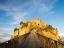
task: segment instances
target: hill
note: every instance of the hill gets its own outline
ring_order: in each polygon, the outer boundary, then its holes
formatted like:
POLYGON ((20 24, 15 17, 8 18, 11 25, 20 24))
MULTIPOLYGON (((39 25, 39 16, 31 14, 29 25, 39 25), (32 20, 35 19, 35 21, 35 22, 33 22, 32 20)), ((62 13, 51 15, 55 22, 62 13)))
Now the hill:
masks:
POLYGON ((20 27, 19 28, 15 28, 14 30, 14 34, 13 34, 12 38, 14 38, 18 36, 20 36, 29 32, 35 32, 47 37, 57 41, 61 41, 60 36, 59 38, 57 28, 53 28, 52 25, 50 25, 41 21, 40 19, 35 19, 35 20, 23 22, 20 22, 20 27))

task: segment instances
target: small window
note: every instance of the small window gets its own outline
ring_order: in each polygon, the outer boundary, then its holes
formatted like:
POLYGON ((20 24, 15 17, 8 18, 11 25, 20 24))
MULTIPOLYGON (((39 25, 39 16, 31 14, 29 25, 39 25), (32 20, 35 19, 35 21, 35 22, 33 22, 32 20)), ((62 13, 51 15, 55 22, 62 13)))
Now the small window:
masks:
POLYGON ((39 24, 38 23, 38 25, 39 25, 39 24))

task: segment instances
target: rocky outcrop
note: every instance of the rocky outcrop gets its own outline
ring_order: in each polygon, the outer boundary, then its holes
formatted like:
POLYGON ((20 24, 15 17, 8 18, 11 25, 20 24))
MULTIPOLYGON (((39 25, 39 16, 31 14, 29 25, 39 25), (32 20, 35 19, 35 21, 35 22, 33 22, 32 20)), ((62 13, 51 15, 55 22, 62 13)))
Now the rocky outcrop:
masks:
POLYGON ((52 39, 57 41, 61 41, 60 37, 58 36, 58 32, 56 28, 54 28, 50 25, 41 21, 42 20, 37 19, 35 20, 23 22, 20 22, 20 26, 18 30, 17 27, 15 30, 14 28, 14 33, 12 37, 13 38, 17 36, 20 36, 29 32, 33 32, 31 31, 38 33, 43 36, 45 36, 52 39))

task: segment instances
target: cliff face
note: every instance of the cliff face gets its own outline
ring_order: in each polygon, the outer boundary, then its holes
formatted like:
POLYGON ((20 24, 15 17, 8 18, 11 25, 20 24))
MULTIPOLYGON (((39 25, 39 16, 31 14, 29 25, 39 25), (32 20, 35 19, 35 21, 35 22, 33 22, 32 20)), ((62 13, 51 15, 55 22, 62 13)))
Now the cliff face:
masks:
POLYGON ((27 23, 21 22, 20 25, 19 29, 15 28, 14 30, 14 34, 13 34, 12 38, 19 36, 20 36, 29 32, 33 32, 32 31, 40 34, 47 37, 57 41, 61 41, 60 36, 59 38, 57 29, 53 28, 52 26, 47 24, 48 23, 45 23, 38 19, 34 20, 30 21, 32 22, 28 21, 25 22, 27 23))

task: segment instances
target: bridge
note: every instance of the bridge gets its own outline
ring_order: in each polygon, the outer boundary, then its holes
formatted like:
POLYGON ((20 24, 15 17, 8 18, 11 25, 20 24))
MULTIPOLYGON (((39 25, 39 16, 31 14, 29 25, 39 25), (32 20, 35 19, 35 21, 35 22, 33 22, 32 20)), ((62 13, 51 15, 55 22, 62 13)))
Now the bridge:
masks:
POLYGON ((0 44, 0 48, 64 48, 64 44, 62 44, 62 43, 49 38, 41 35, 38 33, 34 32, 30 32, 21 36, 17 36, 17 37, 8 41, 4 42, 0 44))

